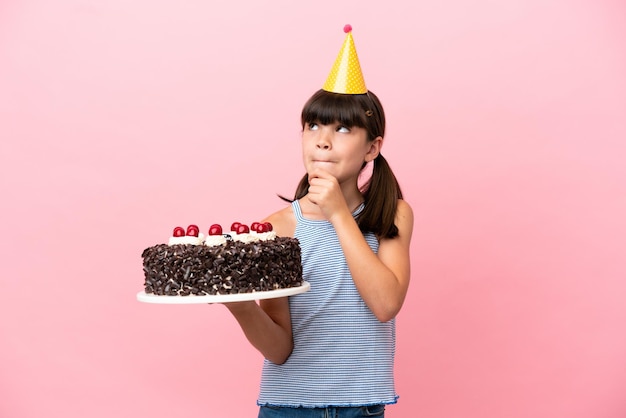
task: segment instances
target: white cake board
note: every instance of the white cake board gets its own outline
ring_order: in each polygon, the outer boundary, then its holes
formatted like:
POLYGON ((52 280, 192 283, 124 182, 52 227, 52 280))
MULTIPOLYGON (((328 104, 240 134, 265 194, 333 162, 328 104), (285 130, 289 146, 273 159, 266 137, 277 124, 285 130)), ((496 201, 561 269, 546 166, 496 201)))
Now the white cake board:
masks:
POLYGON ((164 296, 144 293, 146 291, 140 291, 137 295, 137 300, 141 302, 160 304, 203 304, 235 302, 258 300, 284 297, 303 293, 310 290, 310 283, 304 280, 301 286, 275 290, 246 293, 218 295, 204 295, 200 296, 196 295, 182 296, 164 296))

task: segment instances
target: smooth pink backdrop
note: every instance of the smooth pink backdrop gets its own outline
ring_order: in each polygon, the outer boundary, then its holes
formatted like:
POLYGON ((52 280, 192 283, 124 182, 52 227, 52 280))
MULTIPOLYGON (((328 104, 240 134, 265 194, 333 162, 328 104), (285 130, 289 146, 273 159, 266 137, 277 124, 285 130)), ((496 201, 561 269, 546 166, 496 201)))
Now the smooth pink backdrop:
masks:
POLYGON ((141 250, 166 239, 174 225, 251 222, 283 206, 276 194, 291 194, 301 174, 298 116, 303 102, 323 83, 343 40, 342 25, 351 22, 367 85, 384 100, 390 126, 383 151, 393 167, 415 212, 412 285, 398 321, 397 383, 400 401, 387 412, 395 418, 620 418, 626 416, 626 163, 626 5, 618 0, 550 0, 399 2, 186 1, 6 0, 0 4, 0 235, 0 416, 9 418, 60 417, 254 417, 261 360, 222 306, 161 306, 138 303, 134 296, 142 288, 141 250))

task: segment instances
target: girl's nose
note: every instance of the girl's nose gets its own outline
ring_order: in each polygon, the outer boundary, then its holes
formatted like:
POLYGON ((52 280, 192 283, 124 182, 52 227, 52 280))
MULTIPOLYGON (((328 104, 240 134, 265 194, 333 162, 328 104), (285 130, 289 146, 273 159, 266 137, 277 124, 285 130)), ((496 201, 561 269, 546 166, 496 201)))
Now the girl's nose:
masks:
POLYGON ((317 148, 322 149, 330 149, 331 147, 331 135, 327 130, 323 129, 319 132, 317 143, 317 148))

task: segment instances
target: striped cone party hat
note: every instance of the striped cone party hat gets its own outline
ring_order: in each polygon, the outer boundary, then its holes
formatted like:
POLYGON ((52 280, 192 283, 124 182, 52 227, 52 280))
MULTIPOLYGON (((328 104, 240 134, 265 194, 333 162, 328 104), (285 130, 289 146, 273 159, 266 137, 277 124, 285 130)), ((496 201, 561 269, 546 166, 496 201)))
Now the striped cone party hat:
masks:
POLYGON ((329 92, 344 94, 366 94, 367 90, 361 69, 353 39, 352 34, 352 26, 346 25, 344 29, 346 36, 344 43, 339 53, 328 77, 322 89, 329 92))

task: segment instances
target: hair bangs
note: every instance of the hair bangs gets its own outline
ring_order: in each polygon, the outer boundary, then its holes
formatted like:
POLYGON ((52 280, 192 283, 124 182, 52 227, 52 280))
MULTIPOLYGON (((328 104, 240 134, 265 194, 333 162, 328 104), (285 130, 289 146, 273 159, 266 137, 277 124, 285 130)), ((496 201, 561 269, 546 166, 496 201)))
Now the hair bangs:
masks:
POLYGON ((362 100, 354 99, 361 95, 350 95, 333 93, 321 90, 314 94, 311 98, 305 105, 303 109, 301 118, 302 126, 309 123, 320 123, 324 125, 328 125, 334 123, 338 123, 347 127, 357 127, 366 128, 366 122, 362 100))

